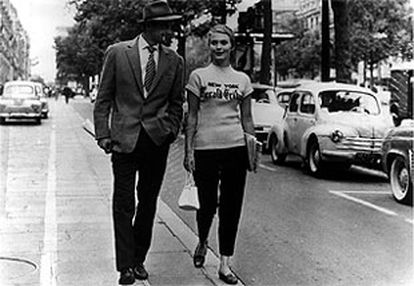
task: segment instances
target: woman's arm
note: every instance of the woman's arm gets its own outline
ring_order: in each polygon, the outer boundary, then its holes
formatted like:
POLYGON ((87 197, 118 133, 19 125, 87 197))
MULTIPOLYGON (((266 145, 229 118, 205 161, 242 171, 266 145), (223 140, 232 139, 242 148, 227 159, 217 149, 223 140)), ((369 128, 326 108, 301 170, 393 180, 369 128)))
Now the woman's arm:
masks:
POLYGON ((196 95, 194 95, 191 91, 187 90, 188 110, 188 114, 186 127, 185 132, 185 151, 184 166, 187 171, 195 171, 194 156, 194 137, 196 132, 198 121, 199 99, 196 95))
POLYGON ((250 135, 255 135, 254 127, 251 110, 251 94, 250 94, 243 99, 241 105, 241 118, 243 130, 247 133, 252 134, 250 135))

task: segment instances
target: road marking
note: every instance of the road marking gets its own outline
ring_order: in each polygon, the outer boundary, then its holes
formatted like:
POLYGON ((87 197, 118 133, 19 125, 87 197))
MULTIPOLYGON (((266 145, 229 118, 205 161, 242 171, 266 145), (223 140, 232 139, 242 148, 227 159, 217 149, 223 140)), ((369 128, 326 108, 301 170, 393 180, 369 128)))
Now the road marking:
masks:
POLYGON ((405 221, 411 224, 414 224, 414 220, 412 219, 405 219, 405 221))
POLYGON ((259 164, 259 168, 260 167, 267 170, 272 171, 277 171, 277 169, 275 168, 270 167, 263 164, 259 164))
POLYGON ((381 212, 388 215, 397 216, 397 213, 394 212, 384 208, 377 206, 373 204, 357 198, 353 197, 349 195, 345 194, 345 192, 337 191, 328 191, 331 193, 344 198, 355 202, 363 205, 381 212))
POLYGON ((383 194, 390 195, 391 193, 392 192, 382 191, 359 191, 355 190, 353 191, 331 191, 333 192, 337 192, 353 194, 383 194))
POLYGON ((57 233, 56 210, 56 135, 55 126, 53 125, 51 130, 49 155, 48 164, 47 187, 45 199, 45 210, 44 221, 45 227, 43 243, 43 250, 41 255, 40 276, 40 286, 56 286, 56 265, 57 243, 57 233))

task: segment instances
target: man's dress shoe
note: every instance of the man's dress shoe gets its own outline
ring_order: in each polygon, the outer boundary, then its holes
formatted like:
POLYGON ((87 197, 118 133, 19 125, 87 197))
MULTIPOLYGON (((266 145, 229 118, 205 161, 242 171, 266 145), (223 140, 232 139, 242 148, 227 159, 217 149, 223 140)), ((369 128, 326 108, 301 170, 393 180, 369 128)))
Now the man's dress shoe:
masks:
POLYGON ((131 285, 135 283, 135 279, 133 271, 131 268, 129 268, 122 270, 120 273, 119 284, 122 285, 131 285))
POLYGON ((195 251, 193 258, 193 262, 195 267, 197 268, 201 268, 204 264, 205 260, 205 257, 207 253, 207 242, 203 243, 199 243, 196 248, 195 251))
POLYGON ((234 285, 238 283, 238 280, 236 276, 231 272, 225 275, 219 271, 218 273, 219 275, 219 279, 228 284, 234 285))
POLYGON ((141 280, 146 280, 148 277, 149 276, 148 273, 145 268, 143 264, 139 264, 134 267, 133 272, 136 279, 141 280))

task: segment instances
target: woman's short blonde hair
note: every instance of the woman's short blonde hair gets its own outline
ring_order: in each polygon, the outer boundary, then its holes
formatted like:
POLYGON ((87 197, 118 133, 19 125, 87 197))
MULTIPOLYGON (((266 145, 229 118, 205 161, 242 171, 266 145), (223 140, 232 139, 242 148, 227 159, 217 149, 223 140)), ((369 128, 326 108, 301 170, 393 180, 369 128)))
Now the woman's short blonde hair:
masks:
POLYGON ((226 25, 222 24, 216 24, 210 29, 209 36, 209 44, 210 42, 211 34, 216 33, 221 33, 226 35, 229 37, 231 44, 234 49, 235 45, 235 38, 234 33, 232 29, 226 25))

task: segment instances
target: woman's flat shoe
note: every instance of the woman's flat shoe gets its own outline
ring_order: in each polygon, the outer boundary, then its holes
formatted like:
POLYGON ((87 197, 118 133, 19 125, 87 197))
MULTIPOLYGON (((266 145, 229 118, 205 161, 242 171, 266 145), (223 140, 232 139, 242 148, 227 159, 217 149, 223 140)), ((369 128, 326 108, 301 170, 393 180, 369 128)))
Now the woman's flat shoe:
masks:
POLYGON ((219 277, 219 279, 228 284, 234 285, 238 283, 238 280, 236 276, 231 272, 225 275, 219 271, 218 273, 219 277))
POLYGON ((194 267, 199 268, 203 267, 205 261, 205 257, 207 253, 207 243, 199 243, 196 248, 195 251, 193 258, 194 267))

